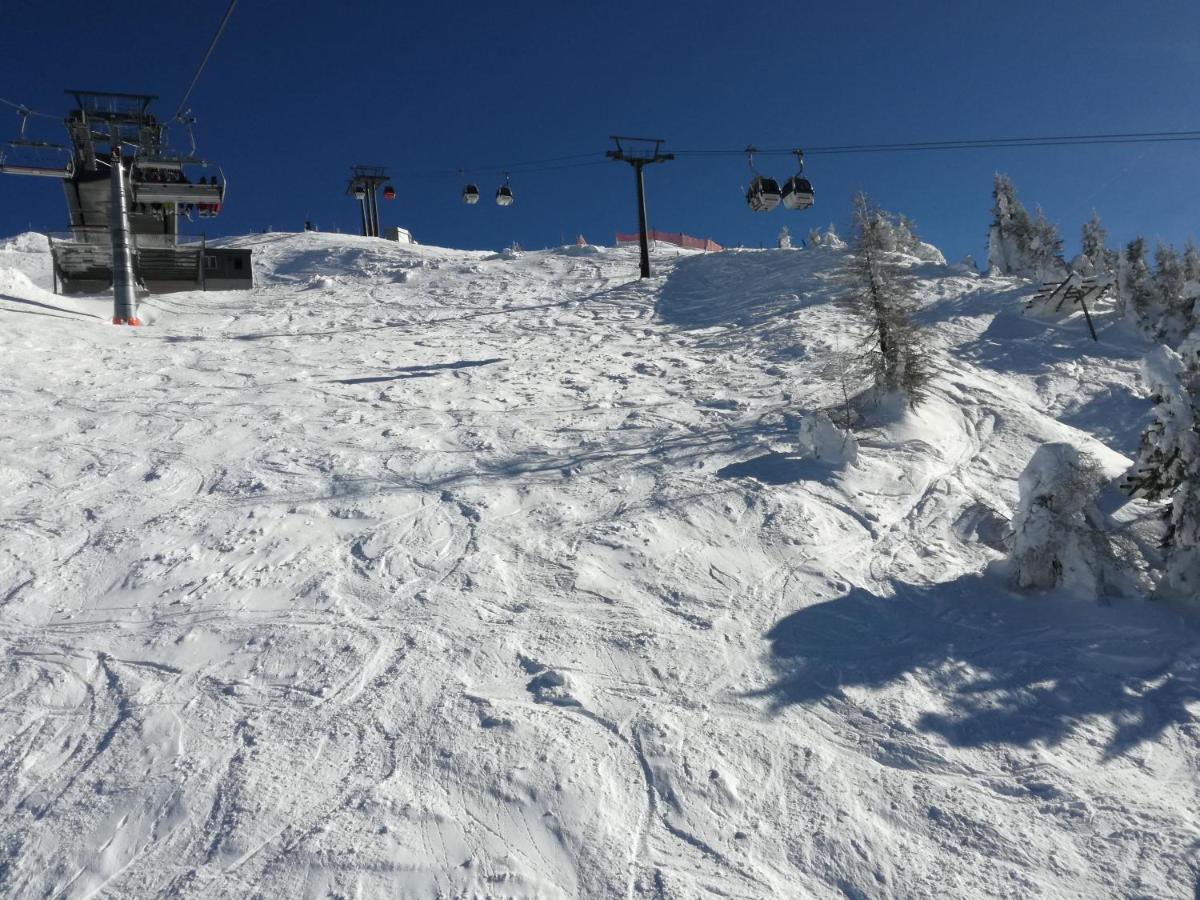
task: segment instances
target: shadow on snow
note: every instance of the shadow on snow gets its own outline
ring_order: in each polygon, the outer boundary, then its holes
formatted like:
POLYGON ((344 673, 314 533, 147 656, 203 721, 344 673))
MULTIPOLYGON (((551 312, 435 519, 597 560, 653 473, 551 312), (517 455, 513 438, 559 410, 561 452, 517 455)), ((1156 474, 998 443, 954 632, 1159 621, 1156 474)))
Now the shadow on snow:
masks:
POLYGON ((661 290, 656 311, 663 323, 689 329, 704 329, 718 327, 795 327, 789 320, 792 314, 809 306, 831 300, 829 276, 821 271, 820 260, 828 261, 824 250, 783 250, 754 252, 728 252, 680 259, 670 272, 661 290), (797 290, 806 287, 812 291, 797 290))
POLYGON ((975 340, 962 345, 953 351, 956 356, 997 371, 1035 375, 1050 370, 1055 364, 1076 363, 1085 359, 1095 363, 1105 363, 1115 359, 1134 361, 1140 358, 1146 350, 1119 333, 1128 327, 1114 315, 1105 314, 1094 316, 1100 342, 1091 340, 1081 314, 1069 321, 1041 319, 1024 314, 1015 307, 998 313, 984 332, 975 340), (1112 331, 1119 335, 1115 341, 1105 340, 1112 331))
POLYGON ((393 371, 398 374, 375 376, 368 376, 345 379, 332 379, 330 383, 352 385, 383 382, 412 378, 432 377, 444 370, 457 370, 485 366, 504 361, 503 358, 490 358, 479 360, 462 360, 454 362, 396 367, 393 371))
POLYGON ((826 462, 810 458, 803 458, 777 452, 771 452, 746 461, 726 465, 716 472, 717 477, 724 479, 749 478, 764 484, 782 485, 796 483, 802 481, 827 481, 836 467, 826 462))
POLYGON ((1135 601, 1107 607, 1059 595, 1015 595, 993 578, 974 576, 929 587, 894 582, 895 596, 880 597, 858 587, 842 597, 800 609, 777 622, 766 635, 777 680, 758 695, 769 697, 775 708, 842 700, 844 687, 879 688, 915 678, 941 697, 942 710, 926 712, 916 723, 921 730, 938 734, 953 746, 1057 744, 1089 720, 1105 719, 1110 729, 1105 752, 1110 759, 1156 737, 1171 726, 1194 721, 1187 704, 1200 701, 1200 638, 1168 609, 1135 601))

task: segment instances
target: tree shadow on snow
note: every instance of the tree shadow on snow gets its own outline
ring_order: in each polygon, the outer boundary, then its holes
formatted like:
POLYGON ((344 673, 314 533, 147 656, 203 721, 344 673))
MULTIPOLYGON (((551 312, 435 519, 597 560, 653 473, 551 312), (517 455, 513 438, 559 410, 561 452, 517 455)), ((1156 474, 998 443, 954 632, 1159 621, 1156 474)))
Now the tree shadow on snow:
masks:
POLYGON ((799 457, 776 452, 772 452, 745 461, 727 465, 715 472, 718 478, 726 479, 749 478, 764 484, 780 485, 796 483, 802 481, 827 481, 835 467, 830 464, 816 459, 799 457))
POLYGON ((479 360, 462 360, 453 362, 395 367, 392 371, 398 374, 374 376, 367 376, 345 379, 333 379, 329 383, 352 385, 384 382, 411 378, 432 377, 445 370, 456 370, 491 365, 505 360, 502 358, 490 358, 479 360))
POLYGON ((1149 422, 1152 405, 1150 399, 1138 395, 1120 385, 1109 385, 1106 389, 1092 396, 1082 403, 1069 408, 1056 417, 1059 421, 1094 435, 1110 448, 1128 456, 1133 456, 1139 446, 1142 434, 1149 422))
POLYGON ((1094 317, 1100 342, 1092 341, 1082 315, 1068 321, 1041 319, 1023 314, 1018 307, 998 313, 988 327, 977 339, 962 345, 952 351, 956 355, 971 362, 997 371, 1035 375, 1047 371, 1055 364, 1088 360, 1102 364, 1114 359, 1139 360, 1146 350, 1124 334, 1125 325, 1114 315, 1106 314, 1094 317))
POLYGON ((1106 607, 1068 597, 1016 595, 993 578, 974 576, 943 584, 922 587, 895 582, 895 596, 881 597, 857 588, 842 597, 801 609, 778 621, 766 635, 777 680, 758 695, 769 697, 776 708, 844 700, 843 687, 880 688, 915 679, 940 698, 940 710, 924 713, 917 726, 963 748, 1002 744, 1060 743, 1088 721, 1106 720, 1110 731, 1105 752, 1110 759, 1156 737, 1171 726, 1195 720, 1186 705, 1200 701, 1200 636, 1168 609, 1136 600, 1106 607))
MULTIPOLYGON (((780 441, 795 437, 782 415, 787 407, 786 403, 779 408, 763 410, 755 419, 690 428, 673 423, 658 424, 646 429, 625 430, 620 428, 593 430, 589 434, 603 433, 607 439, 603 445, 535 449, 516 455, 499 458, 475 458, 469 467, 450 472, 423 484, 428 488, 444 488, 465 480, 506 480, 537 477, 556 478, 585 474, 592 477, 605 477, 618 473, 631 474, 641 470, 658 471, 663 469, 694 470, 696 464, 710 461, 718 454, 735 456, 771 441, 780 441)), ((751 472, 740 473, 727 466, 718 473, 724 481, 743 474, 753 476, 751 472)))
POLYGON ((733 252, 696 256, 679 260, 668 276, 661 290, 656 310, 663 323, 689 329, 703 329, 724 326, 736 326, 740 329, 758 326, 794 326, 788 320, 790 313, 830 300, 828 279, 815 275, 812 251, 787 250, 739 253, 733 252), (815 288, 816 294, 797 293, 801 287, 815 288))
POLYGON ((919 311, 915 317, 920 325, 936 325, 958 318, 993 315, 998 307, 1003 310, 1020 309, 1022 302, 1033 293, 1029 286, 1023 285, 1002 291, 992 291, 986 283, 981 283, 973 287, 969 285, 954 296, 942 297, 919 311))

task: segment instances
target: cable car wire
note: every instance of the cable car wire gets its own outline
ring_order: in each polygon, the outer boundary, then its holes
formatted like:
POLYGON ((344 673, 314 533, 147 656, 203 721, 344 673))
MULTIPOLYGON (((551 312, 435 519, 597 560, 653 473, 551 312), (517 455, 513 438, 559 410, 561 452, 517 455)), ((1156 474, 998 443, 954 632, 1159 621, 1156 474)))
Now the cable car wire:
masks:
MULTIPOLYGON (((978 149, 1001 149, 1013 147, 1036 147, 1090 145, 1124 143, 1155 143, 1200 140, 1200 130, 1182 131, 1138 132, 1102 134, 1036 136, 1030 137, 1002 137, 915 142, 806 146, 803 151, 809 155, 855 153, 978 149)), ((686 149, 674 151, 677 157, 700 157, 743 156, 745 149, 686 149)), ((760 155, 791 155, 796 148, 789 147, 755 151, 760 155)))
MULTIPOLYGON (((604 152, 591 152, 552 157, 548 158, 491 165, 481 165, 448 169, 404 172, 402 176, 412 178, 475 174, 488 174, 499 175, 505 172, 518 172, 529 167, 539 166, 543 164, 590 159, 600 162, 604 160, 604 152)), ((537 169, 540 171, 552 171, 558 168, 570 168, 574 166, 557 167, 537 169)))
MULTIPOLYGON (((810 146, 804 148, 805 155, 822 155, 1021 148, 1028 147, 1079 146, 1139 143, 1200 142, 1200 130, 1096 134, 1012 137, 971 138, 952 140, 810 146)), ((496 164, 448 169, 402 172, 397 176, 403 178, 424 178, 458 176, 465 174, 482 174, 499 175, 505 172, 528 175, 607 163, 604 153, 592 152, 496 164), (565 165, 545 165, 560 162, 565 165)), ((674 151, 677 158, 699 158, 744 157, 746 148, 710 149, 687 149, 674 151)), ((758 156, 792 156, 797 151, 795 147, 755 150, 758 156)))
POLYGON ((231 1, 221 22, 209 45, 207 50, 198 68, 173 117, 177 121, 183 112, 187 102, 210 58, 237 4, 237 0, 231 1))

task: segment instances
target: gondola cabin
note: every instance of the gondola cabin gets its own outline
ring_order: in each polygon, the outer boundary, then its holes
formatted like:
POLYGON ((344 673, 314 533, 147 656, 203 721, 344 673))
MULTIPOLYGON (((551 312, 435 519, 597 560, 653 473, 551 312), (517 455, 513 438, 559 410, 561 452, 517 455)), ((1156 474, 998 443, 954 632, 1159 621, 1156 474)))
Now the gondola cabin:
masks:
POLYGON ((778 184, 774 179, 763 176, 756 176, 752 181, 746 193, 747 202, 751 209, 757 212, 767 212, 775 208, 781 200, 781 193, 778 184))
POLYGON ((796 176, 791 178, 785 183, 782 193, 782 203, 785 208, 791 210, 802 210, 810 208, 814 205, 814 195, 812 187, 807 178, 796 176))

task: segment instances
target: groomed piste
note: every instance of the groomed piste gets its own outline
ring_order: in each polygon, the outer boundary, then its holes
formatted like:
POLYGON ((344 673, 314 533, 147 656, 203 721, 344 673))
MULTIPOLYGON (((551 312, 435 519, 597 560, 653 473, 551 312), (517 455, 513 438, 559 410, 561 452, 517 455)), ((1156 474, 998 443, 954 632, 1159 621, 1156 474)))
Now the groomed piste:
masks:
POLYGON ((1017 499, 1017 478, 1040 443, 1065 440, 1091 451, 1111 474, 1128 467, 1149 408, 1137 372, 1149 343, 1112 312, 1095 310, 1096 342, 1080 321, 1023 316, 1028 283, 911 258, 935 372, 927 402, 916 408, 863 407, 856 462, 803 459, 796 451, 801 417, 844 403, 835 361, 856 347, 862 329, 843 307, 847 251, 830 247, 706 254, 658 247, 653 278, 636 280, 637 248, 574 247, 497 255, 311 233, 251 235, 227 245, 254 249, 255 290, 152 296, 142 303, 143 329, 112 328, 110 299, 53 295, 46 239, 32 234, 0 242, 0 324, 5 376, 0 421, 0 895, 11 897, 965 898, 1192 897, 1197 883, 1200 643, 1177 607, 1138 599, 1016 593, 995 567, 1017 499))

